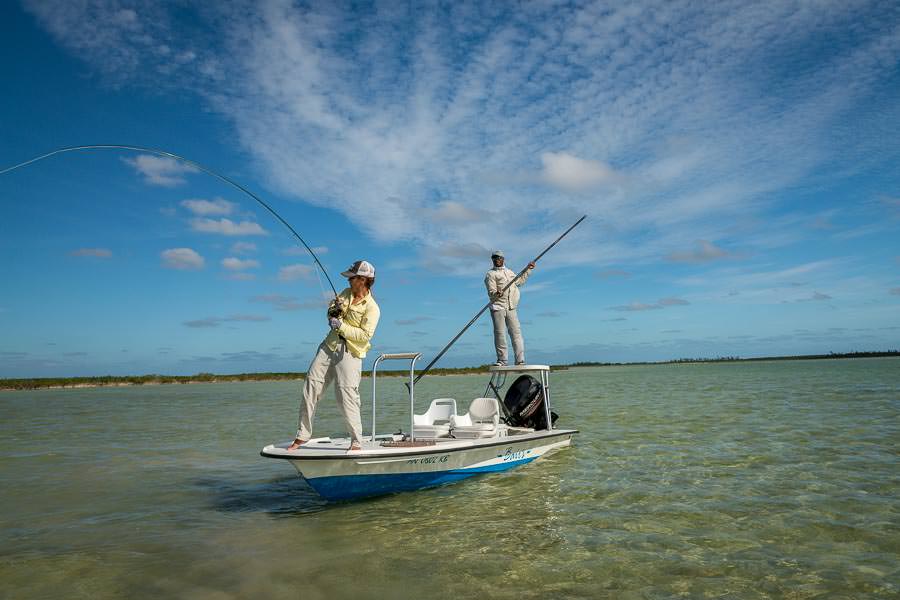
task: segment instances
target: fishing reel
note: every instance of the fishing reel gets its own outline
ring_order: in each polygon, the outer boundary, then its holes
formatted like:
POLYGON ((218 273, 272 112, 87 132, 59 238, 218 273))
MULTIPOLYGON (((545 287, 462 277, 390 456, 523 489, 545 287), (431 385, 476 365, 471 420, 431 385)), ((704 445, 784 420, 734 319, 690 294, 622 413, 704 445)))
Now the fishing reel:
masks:
POLYGON ((341 318, 343 315, 343 307, 341 302, 337 299, 330 305, 330 306, 327 312, 328 318, 341 318))

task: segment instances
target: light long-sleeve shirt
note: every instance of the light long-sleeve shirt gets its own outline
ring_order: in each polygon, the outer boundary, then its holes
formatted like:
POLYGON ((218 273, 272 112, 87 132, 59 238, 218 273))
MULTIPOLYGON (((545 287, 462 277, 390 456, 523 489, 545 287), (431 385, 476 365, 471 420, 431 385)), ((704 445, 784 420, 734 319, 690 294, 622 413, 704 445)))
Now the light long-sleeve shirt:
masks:
POLYGON ((499 267, 495 267, 488 271, 484 281, 489 298, 492 302, 491 310, 512 310, 516 309, 520 298, 520 293, 518 287, 524 285, 530 274, 530 269, 526 270, 523 275, 500 296, 499 295, 500 291, 511 281, 516 277, 516 273, 504 266, 499 267))
POLYGON ((332 351, 336 351, 342 340, 346 342, 347 348, 355 358, 364 358, 371 347, 371 340, 374 335, 380 316, 380 310, 370 291, 360 302, 352 304, 352 294, 350 288, 346 288, 339 295, 343 308, 342 322, 339 328, 330 332, 325 340, 326 346, 332 351))

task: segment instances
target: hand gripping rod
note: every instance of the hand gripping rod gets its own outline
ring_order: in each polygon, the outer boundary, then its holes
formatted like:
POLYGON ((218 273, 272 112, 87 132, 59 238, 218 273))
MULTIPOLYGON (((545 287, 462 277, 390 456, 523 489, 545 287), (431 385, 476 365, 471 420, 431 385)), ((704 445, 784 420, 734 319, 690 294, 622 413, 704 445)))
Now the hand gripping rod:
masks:
MULTIPOLYGON (((431 368, 447 351, 490 306, 494 301, 490 301, 478 311, 478 312, 456 335, 418 375, 414 380, 413 385, 420 380, 431 368)), ((551 249, 588 216, 584 215, 571 226, 551 244, 530 262, 537 262, 551 249)), ((522 276, 528 268, 527 265, 517 276, 500 291, 500 296, 522 276)))

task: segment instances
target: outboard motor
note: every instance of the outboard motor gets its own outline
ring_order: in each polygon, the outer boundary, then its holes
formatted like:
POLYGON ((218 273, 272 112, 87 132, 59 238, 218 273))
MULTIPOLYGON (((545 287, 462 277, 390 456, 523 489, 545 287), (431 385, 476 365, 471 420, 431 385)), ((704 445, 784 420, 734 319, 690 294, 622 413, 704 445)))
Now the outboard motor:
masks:
MULTIPOLYGON (((504 404, 507 410, 507 424, 514 427, 528 427, 537 430, 547 429, 546 409, 544 405, 545 399, 544 391, 540 382, 532 376, 525 374, 517 378, 508 389, 504 399, 504 404)), ((551 412, 551 418, 554 425, 558 417, 556 413, 551 412)))

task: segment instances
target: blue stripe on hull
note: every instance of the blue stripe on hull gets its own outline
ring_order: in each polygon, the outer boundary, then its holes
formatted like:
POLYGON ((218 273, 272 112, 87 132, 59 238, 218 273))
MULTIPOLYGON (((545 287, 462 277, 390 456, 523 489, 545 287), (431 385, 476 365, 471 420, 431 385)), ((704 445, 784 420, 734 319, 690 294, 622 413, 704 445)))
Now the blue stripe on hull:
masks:
POLYGON ((484 467, 441 471, 395 474, 354 475, 321 477, 307 480, 311 487, 326 500, 333 501, 346 500, 433 487, 455 482, 479 474, 504 471, 532 461, 537 457, 528 458, 484 467))

